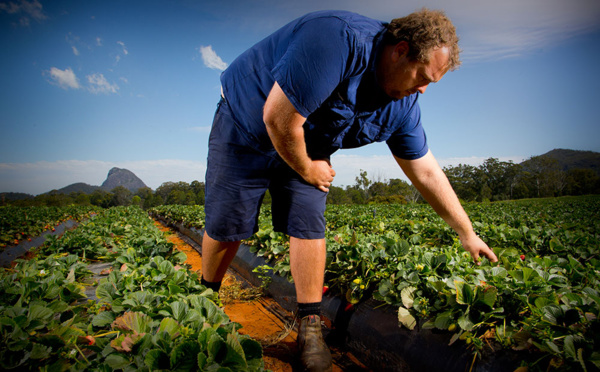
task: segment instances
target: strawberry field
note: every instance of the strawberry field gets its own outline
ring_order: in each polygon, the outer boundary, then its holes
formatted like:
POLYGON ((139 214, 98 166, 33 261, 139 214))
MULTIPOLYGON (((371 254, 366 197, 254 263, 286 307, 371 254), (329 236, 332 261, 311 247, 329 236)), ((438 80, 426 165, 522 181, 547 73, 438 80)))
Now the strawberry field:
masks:
MULTIPOLYGON (((352 306, 358 306, 367 299, 375 299, 381 307, 392 307, 398 312, 399 326, 418 332, 422 328, 448 333, 449 345, 459 345, 471 351, 476 361, 496 352, 509 350, 517 355, 530 370, 591 371, 600 369, 600 255, 600 196, 545 199, 464 205, 476 231, 500 258, 497 264, 483 259, 478 267, 462 248, 456 234, 426 205, 396 205, 328 206, 326 290, 336 293, 352 306)), ((267 259, 275 273, 290 278, 287 237, 272 230, 268 208, 260 215, 260 231, 246 242, 256 254, 267 259)), ((153 212, 193 227, 203 228, 203 207, 175 206, 161 206, 153 212)))
POLYGON ((98 207, 82 206, 62 207, 17 207, 7 206, 0 208, 0 248, 9 245, 15 245, 25 239, 38 236, 44 231, 51 230, 57 225, 67 220, 71 220, 78 221, 89 216, 90 214, 101 209, 98 207))
POLYGON ((216 294, 200 285, 198 275, 183 265, 185 254, 176 251, 144 211, 136 207, 117 207, 98 211, 80 223, 78 227, 59 236, 50 236, 29 260, 17 259, 10 268, 0 268, 0 369, 26 371, 76 371, 80 370, 109 371, 191 370, 250 371, 263 369, 262 350, 258 342, 237 333, 238 324, 231 322, 219 306, 216 294))

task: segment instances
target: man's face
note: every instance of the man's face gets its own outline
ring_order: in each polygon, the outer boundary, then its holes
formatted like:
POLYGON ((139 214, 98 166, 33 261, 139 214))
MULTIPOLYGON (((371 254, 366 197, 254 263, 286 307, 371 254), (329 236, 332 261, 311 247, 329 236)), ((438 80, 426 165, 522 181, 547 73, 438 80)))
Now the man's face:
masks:
POLYGON ((437 48, 430 53, 428 62, 422 62, 410 60, 407 56, 408 52, 408 47, 404 41, 395 46, 389 46, 383 53, 381 61, 379 65, 377 77, 379 84, 386 94, 395 99, 401 99, 417 92, 424 93, 429 84, 438 82, 448 70, 448 66, 449 52, 447 47, 437 48))

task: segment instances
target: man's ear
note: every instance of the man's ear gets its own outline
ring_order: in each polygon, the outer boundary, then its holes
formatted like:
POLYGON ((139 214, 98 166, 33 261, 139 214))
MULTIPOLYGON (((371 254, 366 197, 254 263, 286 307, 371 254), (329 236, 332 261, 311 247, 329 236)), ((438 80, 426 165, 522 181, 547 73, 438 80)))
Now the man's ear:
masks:
POLYGON ((407 42, 405 41, 400 41, 400 42, 396 44, 393 51, 394 57, 395 58, 400 59, 407 56, 409 51, 409 46, 407 42))

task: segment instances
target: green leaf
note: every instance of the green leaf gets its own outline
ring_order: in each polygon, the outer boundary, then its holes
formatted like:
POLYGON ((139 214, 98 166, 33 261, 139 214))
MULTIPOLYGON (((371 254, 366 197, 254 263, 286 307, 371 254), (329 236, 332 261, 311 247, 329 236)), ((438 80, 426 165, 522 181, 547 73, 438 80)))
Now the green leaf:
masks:
POLYGON ((490 308, 493 308, 497 298, 497 293, 498 291, 496 287, 492 286, 488 286, 482 287, 478 286, 476 289, 476 302, 481 303, 486 305, 490 308))
POLYGON ((210 360, 215 362, 220 363, 224 360, 227 354, 227 345, 225 341, 217 333, 213 333, 208 341, 208 355, 210 360))
POLYGON ((31 320, 37 319, 46 320, 53 316, 55 314, 52 310, 45 306, 37 305, 32 305, 29 309, 28 319, 31 320))
POLYGON ((167 276, 171 276, 175 271, 173 264, 169 261, 166 260, 161 263, 160 263, 158 267, 161 272, 167 276))
POLYGON ((540 297, 535 298, 534 305, 539 309, 541 309, 549 305, 553 302, 551 298, 547 297, 543 296, 545 297, 540 296, 540 297))
POLYGON ((36 360, 44 359, 50 356, 52 349, 51 347, 47 346, 37 343, 33 343, 32 352, 31 350, 30 358, 36 360))
POLYGON ((454 320, 451 316, 451 312, 444 312, 446 313, 439 314, 435 319, 435 327, 439 329, 446 330, 447 330, 450 325, 452 324, 454 320))
POLYGON ((207 361, 208 358, 207 357, 203 352, 199 352, 197 356, 198 360, 198 366, 199 370, 205 370, 205 368, 207 361))
POLYGON ((455 280, 454 282, 456 290, 456 299, 459 304, 466 305, 471 305, 474 300, 474 295, 473 290, 470 285, 464 282, 460 282, 455 280))
POLYGON ((172 350, 170 358, 171 364, 171 371, 189 371, 194 370, 198 362, 198 355, 200 351, 200 347, 197 342, 192 341, 188 341, 179 345, 172 350))
POLYGON ((462 330, 468 331, 472 330, 475 324, 471 321, 468 310, 467 312, 460 316, 458 320, 458 324, 462 330))
POLYGON ((170 304, 171 311, 174 318, 178 321, 182 321, 185 317, 188 310, 188 305, 185 303, 181 301, 175 301, 170 304))
POLYGON ((543 314, 542 318, 546 321, 552 324, 557 325, 558 325, 560 320, 564 317, 564 312, 562 308, 560 306, 556 305, 547 305, 549 306, 545 306, 542 310, 543 314))
POLYGON ((114 288, 112 283, 105 282, 98 285, 98 286, 95 293, 96 293, 96 297, 107 302, 111 303, 116 292, 116 289, 114 288))
POLYGON ((245 337, 240 340, 240 343, 244 351, 246 358, 247 362, 254 359, 262 360, 263 354, 263 350, 259 342, 248 337, 245 337))
POLYGON ((52 310, 55 313, 61 313, 66 311, 69 307, 69 305, 65 302, 60 300, 56 300, 54 301, 48 305, 48 308, 52 310))
POLYGON ((112 311, 104 311, 94 316, 92 320, 92 325, 98 327, 104 327, 109 325, 115 320, 115 316, 112 311))
POLYGON ((169 294, 173 296, 174 295, 176 295, 180 293, 183 293, 184 291, 181 287, 171 281, 171 282, 168 283, 169 294))
POLYGON ((417 323, 415 318, 410 314, 409 310, 403 307, 399 307, 398 312, 398 319, 400 323, 410 330, 414 329, 417 323))
POLYGON ((573 335, 569 335, 565 337, 564 342, 564 350, 567 356, 574 360, 577 360, 576 351, 574 340, 574 336, 573 335))
POLYGON ((131 364, 130 360, 123 355, 119 353, 113 353, 109 355, 108 355, 105 360, 108 365, 114 370, 115 369, 122 369, 131 364))
POLYGON ((491 272, 494 277, 504 278, 508 275, 508 271, 505 268, 498 266, 491 268, 491 272))
POLYGON ((235 369, 245 370, 247 369, 247 365, 244 351, 240 343, 238 334, 234 332, 227 335, 226 343, 228 348, 226 357, 222 364, 226 366, 231 366, 235 369))
POLYGON ((180 325, 175 319, 171 318, 163 318, 163 319, 160 324, 157 332, 166 332, 171 336, 171 340, 179 336, 180 325))
POLYGON ((167 370, 171 367, 170 364, 170 359, 168 354, 162 350, 158 349, 151 349, 146 355, 144 361, 145 365, 152 371, 157 370, 167 370))

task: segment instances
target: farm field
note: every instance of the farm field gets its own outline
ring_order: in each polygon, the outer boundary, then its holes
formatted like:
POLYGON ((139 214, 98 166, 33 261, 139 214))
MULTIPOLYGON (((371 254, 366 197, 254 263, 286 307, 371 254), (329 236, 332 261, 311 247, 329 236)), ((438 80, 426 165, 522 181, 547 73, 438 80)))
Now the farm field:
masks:
MULTIPOLYGON (((464 252, 455 234, 427 205, 395 205, 329 206, 326 213, 328 253, 325 291, 341 298, 350 313, 367 302, 398 313, 398 329, 413 332, 430 330, 447 335, 448 343, 468 351, 473 357, 472 366, 496 353, 510 351, 531 371, 594 371, 600 368, 600 285, 600 196, 583 197, 530 200, 465 205, 477 233, 493 248, 500 260, 495 265, 483 259, 480 266, 474 265, 469 255, 464 252)), ((261 344, 237 331, 240 327, 220 308, 217 296, 199 284, 198 274, 185 264, 185 254, 175 249, 144 211, 136 207, 118 207, 109 209, 82 210, 80 226, 60 236, 52 236, 27 260, 16 260, 10 268, 0 269, 0 365, 2 369, 33 370, 107 370, 202 369, 261 370, 265 367, 261 344)), ((260 217, 258 233, 245 242, 255 254, 266 259, 272 272, 289 279, 288 239, 272 230, 269 211, 266 207, 260 217)), ((205 218, 202 206, 159 206, 150 212, 201 230, 205 218)), ((39 226, 53 225, 40 219, 39 226)))
MULTIPOLYGON (((327 289, 344 298, 351 308, 372 297, 382 306, 397 309, 399 326, 414 330, 431 329, 448 333, 451 345, 461 345, 473 353, 474 363, 496 352, 507 350, 515 353, 530 370, 597 370, 600 366, 600 346, 599 297, 600 262, 598 254, 600 247, 600 196, 573 198, 542 199, 465 205, 477 233, 492 247, 499 258, 499 263, 493 264, 483 259, 480 266, 474 265, 469 255, 464 252, 454 232, 426 205, 392 205, 328 206, 327 221, 328 262, 326 276, 327 289)), ((260 216, 260 231, 246 242, 259 255, 268 259, 274 272, 289 277, 286 236, 272 231, 267 208, 260 216)), ((164 206, 154 212, 199 228, 204 224, 202 207, 164 206)))
POLYGON ((237 332, 239 324, 232 322, 219 306, 217 295, 200 284, 198 275, 185 265, 186 255, 176 250, 145 212, 137 207, 117 207, 98 212, 74 229, 60 236, 50 236, 44 245, 26 260, 17 259, 10 268, 0 269, 0 370, 70 370, 127 371, 220 369, 251 371, 263 369, 262 348, 258 342, 237 332))
POLYGON ((88 218, 91 213, 99 212, 102 208, 90 206, 56 207, 17 207, 7 206, 0 208, 0 251, 5 246, 18 244, 22 240, 38 236, 43 232, 52 229, 57 225, 67 220, 79 221, 84 218, 88 218))

